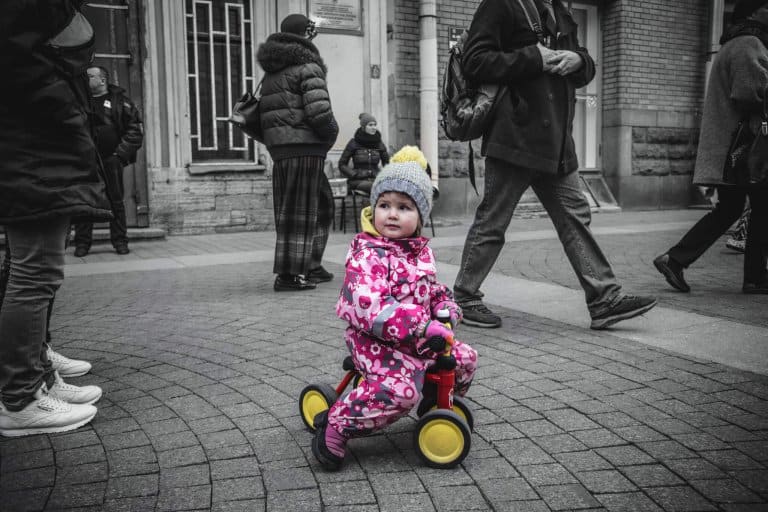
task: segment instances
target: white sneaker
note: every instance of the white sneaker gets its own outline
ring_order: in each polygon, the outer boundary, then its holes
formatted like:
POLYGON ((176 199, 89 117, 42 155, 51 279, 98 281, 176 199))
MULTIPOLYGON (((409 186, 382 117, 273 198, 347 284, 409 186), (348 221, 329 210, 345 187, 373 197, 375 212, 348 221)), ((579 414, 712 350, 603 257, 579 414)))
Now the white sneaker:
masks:
POLYGON ((90 422, 97 413, 97 408, 92 405, 70 404, 48 395, 44 384, 35 394, 33 401, 20 411, 9 411, 0 403, 0 436, 14 437, 38 434, 63 432, 73 430, 90 422))
POLYGON ((87 385, 81 387, 66 383, 61 377, 58 372, 54 372, 55 376, 55 382, 48 392, 50 396, 71 404, 93 404, 101 398, 102 394, 102 389, 94 385, 87 385))
POLYGON ((92 367, 92 365, 86 361, 80 360, 70 359, 48 347, 47 354, 52 363, 53 369, 59 372, 63 377, 78 377, 84 375, 90 371, 92 367))

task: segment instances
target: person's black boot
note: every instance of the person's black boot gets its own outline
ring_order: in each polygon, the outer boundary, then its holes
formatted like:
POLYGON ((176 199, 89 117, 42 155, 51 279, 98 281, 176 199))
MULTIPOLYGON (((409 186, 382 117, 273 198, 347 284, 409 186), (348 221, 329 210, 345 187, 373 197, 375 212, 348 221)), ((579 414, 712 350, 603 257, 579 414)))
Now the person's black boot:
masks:
POLYGON ((324 267, 320 266, 310 271, 307 275, 307 279, 312 282, 317 283, 327 282, 331 281, 334 277, 334 275, 326 270, 324 267))
POLYGON ((328 441, 327 436, 333 436, 333 440, 336 445, 345 445, 346 441, 342 436, 329 427, 327 418, 328 410, 318 413, 313 420, 313 424, 315 428, 315 435, 312 441, 311 447, 314 455, 323 468, 330 471, 337 471, 343 463, 344 457, 333 453, 328 447, 328 441))
POLYGON ((303 275, 278 275, 275 280, 274 285, 274 291, 301 291, 315 289, 317 284, 308 280, 303 275))

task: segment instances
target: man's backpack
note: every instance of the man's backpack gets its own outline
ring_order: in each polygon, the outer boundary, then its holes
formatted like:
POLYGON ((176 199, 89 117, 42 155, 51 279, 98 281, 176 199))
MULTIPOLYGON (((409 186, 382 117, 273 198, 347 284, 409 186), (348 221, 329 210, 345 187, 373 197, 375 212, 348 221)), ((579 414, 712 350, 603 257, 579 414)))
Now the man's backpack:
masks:
POLYGON ((462 68, 463 47, 469 32, 465 30, 451 49, 443 77, 441 105, 441 123, 447 137, 454 141, 469 141, 469 175, 471 183, 477 194, 475 182, 474 163, 474 152, 471 144, 472 140, 482 137, 491 120, 495 104, 503 95, 507 87, 496 84, 486 84, 475 87, 470 84, 464 75, 462 68))

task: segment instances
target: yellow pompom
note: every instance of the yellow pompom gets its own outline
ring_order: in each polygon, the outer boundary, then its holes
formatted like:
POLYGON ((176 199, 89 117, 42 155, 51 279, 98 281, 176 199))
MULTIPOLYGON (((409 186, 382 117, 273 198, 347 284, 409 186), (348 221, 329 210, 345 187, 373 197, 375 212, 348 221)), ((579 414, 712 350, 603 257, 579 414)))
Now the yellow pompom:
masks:
POLYGON ((390 162, 394 163, 415 162, 421 166, 423 170, 427 170, 428 163, 425 156, 418 146, 410 145, 405 145, 391 157, 390 162))

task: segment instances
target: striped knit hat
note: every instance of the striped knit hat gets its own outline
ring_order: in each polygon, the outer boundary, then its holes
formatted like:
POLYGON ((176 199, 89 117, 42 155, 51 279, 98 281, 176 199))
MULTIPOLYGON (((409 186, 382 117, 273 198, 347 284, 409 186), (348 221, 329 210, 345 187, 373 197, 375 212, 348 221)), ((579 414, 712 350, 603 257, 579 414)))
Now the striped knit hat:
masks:
POLYGON ((408 162, 388 163, 376 177, 371 189, 370 202, 374 208, 380 195, 387 192, 398 192, 408 195, 415 203, 419 212, 422 222, 429 217, 432 207, 432 198, 433 190, 431 181, 428 175, 418 163, 413 161, 408 162))

